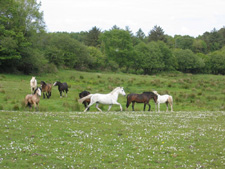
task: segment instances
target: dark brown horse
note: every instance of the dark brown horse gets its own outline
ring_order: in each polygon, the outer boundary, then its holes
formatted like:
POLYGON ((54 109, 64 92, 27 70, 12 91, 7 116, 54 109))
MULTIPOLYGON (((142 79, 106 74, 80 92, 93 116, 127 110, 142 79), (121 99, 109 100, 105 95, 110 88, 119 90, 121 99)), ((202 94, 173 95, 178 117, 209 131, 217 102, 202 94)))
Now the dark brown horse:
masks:
MULTIPOLYGON (((84 92, 79 93, 79 98, 82 98, 90 94, 90 92, 86 91, 82 91, 84 92)), ((86 99, 88 100, 83 101, 83 103, 85 107, 86 109, 89 103, 90 103, 90 99, 86 99)), ((89 108, 88 109, 89 111, 89 108)))
POLYGON ((127 97, 127 101, 126 108, 127 106, 127 109, 132 101, 132 108, 134 112, 134 106, 135 102, 138 103, 144 103, 144 110, 145 112, 146 103, 149 107, 148 111, 150 111, 151 107, 151 105, 149 103, 150 99, 154 99, 155 103, 157 102, 157 95, 152 92, 144 92, 141 94, 133 94, 133 93, 128 95, 127 97))
POLYGON ((40 82, 41 86, 44 100, 45 99, 45 95, 46 93, 46 97, 49 99, 51 95, 52 85, 53 84, 48 84, 43 81, 40 82))

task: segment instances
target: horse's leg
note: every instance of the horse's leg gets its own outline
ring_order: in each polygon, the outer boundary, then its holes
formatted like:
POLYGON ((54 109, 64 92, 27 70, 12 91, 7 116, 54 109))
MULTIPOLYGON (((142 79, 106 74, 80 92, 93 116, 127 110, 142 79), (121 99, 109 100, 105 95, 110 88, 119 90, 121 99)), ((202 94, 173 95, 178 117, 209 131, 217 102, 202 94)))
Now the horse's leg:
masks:
POLYGON ((84 111, 85 113, 89 108, 89 107, 95 103, 96 102, 90 102, 89 104, 84 111))
POLYGON ((146 105, 146 103, 144 103, 144 106, 143 111, 145 111, 146 105))
POLYGON ((96 108, 101 112, 103 111, 97 106, 100 104, 96 103, 96 108))
POLYGON ((60 98, 62 98, 62 91, 60 91, 60 98))
POLYGON ((148 103, 147 103, 149 107, 148 111, 152 110, 151 109, 151 105, 148 103))
POLYGON ((158 103, 158 112, 160 112, 160 103, 158 103))
POLYGON ((134 108, 135 102, 132 102, 132 109, 134 112, 134 108))
POLYGON ((108 110, 109 112, 112 106, 112 104, 110 104, 108 110))
POLYGON ((120 106, 120 110, 122 111, 122 107, 120 103, 116 102, 114 103, 112 103, 120 106))
POLYGON ((168 112, 168 102, 166 102, 167 109, 166 112, 168 112))
POLYGON ((126 107, 128 111, 128 108, 131 102, 127 100, 127 102, 126 107))
POLYGON ((45 99, 45 93, 43 91, 43 99, 45 99))

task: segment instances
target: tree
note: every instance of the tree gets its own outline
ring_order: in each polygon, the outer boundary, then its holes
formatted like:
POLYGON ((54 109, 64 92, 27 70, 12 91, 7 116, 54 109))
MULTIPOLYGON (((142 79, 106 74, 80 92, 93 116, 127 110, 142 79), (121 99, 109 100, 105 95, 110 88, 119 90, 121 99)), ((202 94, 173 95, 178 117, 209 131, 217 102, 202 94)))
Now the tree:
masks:
POLYGON ((96 27, 94 27, 87 33, 85 43, 87 46, 92 46, 96 47, 100 45, 99 38, 99 37, 101 33, 100 29, 95 26, 96 27))
POLYGON ((37 40, 37 34, 41 34, 44 30, 45 25, 43 21, 43 13, 39 11, 40 5, 34 0, 0 0, 0 40, 1 38, 0 45, 0 63, 1 67, 5 70, 9 69, 9 72, 12 68, 15 69, 20 70, 26 73, 31 73, 32 71, 36 71, 40 70, 42 64, 46 62, 44 58, 41 55, 40 50, 34 47, 37 40), (39 60, 35 62, 33 57, 39 53, 40 55, 39 60), (30 57, 31 59, 27 59, 30 57))
POLYGON ((192 50, 193 42, 194 42, 194 38, 186 35, 187 36, 183 36, 177 35, 175 37, 175 48, 184 49, 188 49, 192 50))
POLYGON ((157 26, 152 27, 154 28, 149 32, 148 40, 149 42, 154 41, 164 41, 165 43, 166 40, 163 29, 161 27, 156 25, 157 26))
POLYGON ((128 31, 117 29, 112 29, 112 30, 104 32, 101 37, 101 43, 102 41, 101 47, 103 52, 109 59, 114 61, 118 64, 120 68, 125 67, 127 70, 131 66, 133 57, 133 49, 132 40, 130 35, 128 31))
POLYGON ((177 59, 178 66, 178 70, 183 72, 186 73, 198 73, 199 69, 203 68, 205 65, 203 59, 200 58, 191 51, 192 50, 187 49, 183 50, 184 49, 176 49, 174 52, 174 54, 177 59))
POLYGON ((211 70, 213 74, 221 74, 225 75, 225 48, 224 46, 221 50, 213 52, 209 54, 210 60, 210 64, 211 70))

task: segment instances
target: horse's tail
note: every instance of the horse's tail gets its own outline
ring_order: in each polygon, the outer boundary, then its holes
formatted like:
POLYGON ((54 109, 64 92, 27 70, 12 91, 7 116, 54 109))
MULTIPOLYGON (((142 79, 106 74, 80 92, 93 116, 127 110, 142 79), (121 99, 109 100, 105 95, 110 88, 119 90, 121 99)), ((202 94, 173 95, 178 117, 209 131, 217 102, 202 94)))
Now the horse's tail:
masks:
POLYGON ((85 99, 90 99, 91 98, 93 94, 90 94, 78 100, 79 103, 83 103, 83 101, 87 100, 85 99))
POLYGON ((173 98, 170 94, 169 96, 168 101, 172 106, 173 102, 173 98))
POLYGON ((128 94, 127 97, 127 102, 126 107, 128 108, 131 101, 130 100, 131 94, 128 94))

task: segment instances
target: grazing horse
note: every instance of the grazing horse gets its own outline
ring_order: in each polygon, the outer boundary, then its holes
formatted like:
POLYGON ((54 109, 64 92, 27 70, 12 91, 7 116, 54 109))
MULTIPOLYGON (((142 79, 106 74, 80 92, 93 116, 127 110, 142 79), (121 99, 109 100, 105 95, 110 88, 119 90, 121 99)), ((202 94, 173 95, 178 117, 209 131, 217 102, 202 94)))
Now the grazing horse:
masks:
POLYGON ((144 103, 144 109, 143 109, 145 112, 146 103, 149 107, 148 111, 150 111, 151 107, 151 105, 149 103, 150 99, 154 99, 155 103, 157 102, 157 95, 152 92, 144 92, 141 94, 133 94, 133 93, 128 95, 127 97, 127 101, 126 108, 127 106, 127 109, 132 101, 132 109, 134 112, 134 106, 135 102, 138 103, 144 103))
POLYGON ((122 107, 120 103, 117 102, 118 98, 119 93, 120 94, 124 96, 126 95, 125 91, 124 91, 123 87, 118 87, 116 88, 111 92, 107 94, 88 94, 90 95, 84 97, 80 99, 79 98, 79 102, 82 103, 84 100, 89 99, 90 99, 90 103, 84 111, 85 112, 87 111, 89 107, 95 103, 96 103, 96 108, 101 112, 103 111, 98 107, 99 103, 102 104, 108 104, 109 106, 108 111, 110 110, 113 104, 119 105, 120 106, 120 110, 122 111, 122 107))
POLYGON ((31 108, 32 108, 32 106, 33 104, 35 108, 37 111, 37 107, 39 103, 41 94, 41 87, 40 89, 39 87, 35 89, 34 94, 30 94, 26 95, 25 100, 25 105, 31 108))
MULTIPOLYGON (((84 92, 79 93, 79 97, 80 99, 90 94, 90 92, 86 91, 82 91, 84 92)), ((85 107, 86 109, 89 103, 90 103, 90 99, 86 99, 88 100, 84 100, 83 103, 85 107)), ((88 109, 89 111, 89 108, 88 109)))
POLYGON ((47 84, 43 81, 40 82, 41 86, 44 100, 45 99, 45 95, 46 93, 46 97, 49 99, 51 95, 52 85, 53 84, 47 84))
POLYGON ((37 87, 37 81, 34 76, 33 78, 32 76, 32 79, 30 81, 31 93, 35 92, 34 91, 37 87))
POLYGON ((158 110, 160 113, 160 104, 162 103, 166 103, 167 107, 167 112, 168 110, 168 102, 170 104, 171 108, 171 113, 173 110, 173 99, 171 95, 166 95, 168 94, 164 95, 160 95, 156 92, 158 91, 153 91, 153 93, 155 93, 158 97, 156 105, 156 111, 157 109, 157 103, 158 105, 158 110))
POLYGON ((62 98, 62 91, 63 93, 63 97, 64 95, 64 91, 66 91, 66 96, 67 98, 68 86, 66 82, 64 83, 62 83, 58 81, 57 81, 52 85, 54 86, 58 86, 58 89, 60 93, 60 98, 62 98))

